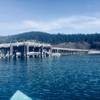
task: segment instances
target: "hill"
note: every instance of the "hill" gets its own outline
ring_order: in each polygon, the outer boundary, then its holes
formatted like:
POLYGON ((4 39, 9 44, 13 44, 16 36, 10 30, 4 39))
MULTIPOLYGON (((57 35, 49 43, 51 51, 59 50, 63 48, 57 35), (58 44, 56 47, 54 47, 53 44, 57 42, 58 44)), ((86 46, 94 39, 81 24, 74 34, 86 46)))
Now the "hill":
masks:
POLYGON ((51 34, 44 32, 32 31, 34 32, 29 32, 21 33, 16 35, 6 36, 0 37, 0 43, 14 42, 19 41, 35 40, 42 42, 49 43, 53 45, 64 47, 75 48, 89 49, 87 48, 92 49, 100 49, 100 35, 99 33, 91 34, 68 34, 70 35, 63 34, 57 33, 59 34, 51 34))

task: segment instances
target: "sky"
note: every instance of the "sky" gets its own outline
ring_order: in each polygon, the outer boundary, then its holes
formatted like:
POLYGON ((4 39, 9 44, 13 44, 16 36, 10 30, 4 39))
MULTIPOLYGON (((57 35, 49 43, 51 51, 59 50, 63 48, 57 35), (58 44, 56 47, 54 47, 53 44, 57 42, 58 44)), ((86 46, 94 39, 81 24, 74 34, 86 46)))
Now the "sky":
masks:
POLYGON ((24 32, 31 31, 39 31, 48 32, 52 34, 59 33, 71 34, 76 33, 93 33, 100 32, 100 0, 0 0, 0 35, 11 35, 24 32))

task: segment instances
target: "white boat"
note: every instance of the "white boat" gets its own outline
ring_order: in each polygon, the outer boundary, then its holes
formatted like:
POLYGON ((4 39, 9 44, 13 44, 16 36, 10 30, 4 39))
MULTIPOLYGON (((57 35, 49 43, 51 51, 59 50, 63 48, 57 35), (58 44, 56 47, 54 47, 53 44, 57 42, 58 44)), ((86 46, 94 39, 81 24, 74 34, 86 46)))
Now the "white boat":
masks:
POLYGON ((32 100, 32 99, 20 91, 18 89, 15 94, 12 96, 10 100, 32 100))

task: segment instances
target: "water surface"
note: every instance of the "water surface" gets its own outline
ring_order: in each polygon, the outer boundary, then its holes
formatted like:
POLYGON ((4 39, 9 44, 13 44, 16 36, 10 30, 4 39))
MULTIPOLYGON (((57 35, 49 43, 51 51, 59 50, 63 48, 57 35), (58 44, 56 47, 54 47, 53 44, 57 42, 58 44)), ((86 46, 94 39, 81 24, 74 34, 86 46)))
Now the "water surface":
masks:
POLYGON ((20 59, 16 60, 6 59, 0 60, 0 100, 9 100, 12 95, 17 91, 15 90, 20 90, 24 93, 28 95, 30 97, 36 100, 100 100, 100 56, 98 55, 91 56, 75 55, 71 55, 69 56, 65 56, 53 58, 54 57, 50 58, 38 59, 40 58, 34 59, 29 59, 25 60, 20 59))

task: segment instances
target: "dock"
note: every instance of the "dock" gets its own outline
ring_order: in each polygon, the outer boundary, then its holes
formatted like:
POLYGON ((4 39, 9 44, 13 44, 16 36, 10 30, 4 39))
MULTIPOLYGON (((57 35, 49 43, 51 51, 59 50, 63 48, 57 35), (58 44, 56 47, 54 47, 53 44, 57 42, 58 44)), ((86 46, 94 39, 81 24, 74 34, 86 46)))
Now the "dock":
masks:
MULTIPOLYGON (((38 57, 42 57, 55 56, 65 55, 72 54, 89 54, 87 53, 91 54, 91 51, 90 50, 80 49, 74 49, 66 48, 54 47, 50 44, 42 43, 34 41, 25 41, 27 42, 22 42, 10 43, 6 43, 0 44, 0 58, 4 58, 9 57, 13 58, 14 57, 18 58, 21 57, 36 57, 34 58, 38 57)), ((97 55, 98 52, 95 51, 97 55)), ((93 50, 92 51, 93 53, 93 50)))

